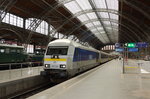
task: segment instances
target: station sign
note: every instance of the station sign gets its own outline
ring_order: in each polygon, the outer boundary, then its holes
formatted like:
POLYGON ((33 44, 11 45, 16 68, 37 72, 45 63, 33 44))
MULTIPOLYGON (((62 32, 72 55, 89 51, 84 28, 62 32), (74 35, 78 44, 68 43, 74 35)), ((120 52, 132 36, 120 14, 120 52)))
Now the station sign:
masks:
POLYGON ((141 47, 145 48, 148 47, 149 44, 145 42, 138 42, 137 44, 136 42, 136 47, 143 48, 141 47))
POLYGON ((131 52, 138 52, 140 50, 137 48, 128 48, 128 51, 131 52))
POLYGON ((118 52, 123 52, 124 50, 124 48, 116 48, 115 51, 118 52))

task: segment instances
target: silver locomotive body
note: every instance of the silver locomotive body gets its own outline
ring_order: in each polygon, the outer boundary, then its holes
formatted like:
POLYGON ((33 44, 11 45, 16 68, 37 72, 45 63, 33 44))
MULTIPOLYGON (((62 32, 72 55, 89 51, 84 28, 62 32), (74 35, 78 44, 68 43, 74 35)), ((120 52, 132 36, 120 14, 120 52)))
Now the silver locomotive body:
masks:
POLYGON ((58 39, 60 40, 56 40, 49 43, 47 50, 45 54, 44 61, 44 69, 45 73, 53 77, 69 77, 73 76, 77 74, 93 67, 99 64, 100 64, 101 60, 101 52, 97 50, 90 47, 86 47, 74 42, 67 39, 58 39))

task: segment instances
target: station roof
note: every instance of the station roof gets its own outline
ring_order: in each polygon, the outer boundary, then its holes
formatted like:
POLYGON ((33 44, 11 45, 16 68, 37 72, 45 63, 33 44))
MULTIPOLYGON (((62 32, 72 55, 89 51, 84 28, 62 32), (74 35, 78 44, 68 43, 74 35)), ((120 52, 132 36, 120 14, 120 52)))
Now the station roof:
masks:
MULTIPOLYGON (((1 9, 6 9, 8 12, 27 19, 30 18, 34 18, 46 21, 50 24, 59 32, 68 36, 75 35, 80 41, 87 42, 94 47, 98 48, 108 44, 113 44, 117 42, 123 43, 128 42, 150 42, 150 1, 148 0, 1 0, 0 5, 1 3, 1 9), (8 1, 8 2, 3 4, 3 1, 8 1)), ((38 24, 37 20, 34 24, 38 24)))

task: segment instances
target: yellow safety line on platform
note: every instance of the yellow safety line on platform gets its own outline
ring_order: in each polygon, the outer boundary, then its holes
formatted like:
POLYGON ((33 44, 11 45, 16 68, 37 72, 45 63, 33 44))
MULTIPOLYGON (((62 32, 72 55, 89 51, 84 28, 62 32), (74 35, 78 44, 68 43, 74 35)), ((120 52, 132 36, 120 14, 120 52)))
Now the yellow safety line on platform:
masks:
POLYGON ((137 67, 125 66, 125 68, 140 68, 138 67, 137 67))
POLYGON ((67 59, 55 59, 45 58, 44 61, 67 61, 67 59))

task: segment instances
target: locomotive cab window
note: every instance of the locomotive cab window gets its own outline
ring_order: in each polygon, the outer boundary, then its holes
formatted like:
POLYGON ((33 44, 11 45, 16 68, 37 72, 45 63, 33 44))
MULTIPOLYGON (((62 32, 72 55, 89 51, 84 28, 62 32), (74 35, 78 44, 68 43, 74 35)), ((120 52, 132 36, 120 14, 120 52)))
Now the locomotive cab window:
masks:
POLYGON ((46 55, 67 55, 68 49, 68 47, 55 47, 49 46, 47 51, 46 55))

